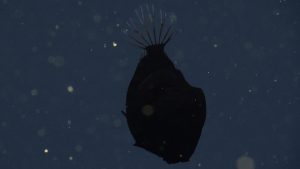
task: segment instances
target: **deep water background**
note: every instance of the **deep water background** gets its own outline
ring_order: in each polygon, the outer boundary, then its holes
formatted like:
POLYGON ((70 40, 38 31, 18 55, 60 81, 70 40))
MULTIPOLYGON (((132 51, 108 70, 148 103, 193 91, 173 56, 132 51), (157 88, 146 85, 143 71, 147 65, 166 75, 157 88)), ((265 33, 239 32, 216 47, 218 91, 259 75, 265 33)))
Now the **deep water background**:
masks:
POLYGON ((208 116, 199 144, 190 162, 171 165, 167 164, 152 154, 133 146, 133 140, 121 111, 125 106, 125 99, 127 87, 143 51, 128 44, 125 35, 121 33, 121 28, 129 17, 134 15, 134 9, 141 5, 150 1, 92 0, 67 1, 59 0, 46 1, 22 0, 0 0, 0 169, 7 169, 188 169, 202 168, 207 169, 226 168, 251 169, 294 169, 299 167, 300 76, 300 2, 291 0, 269 0, 265 1, 255 0, 220 0, 190 0, 186 1, 174 0, 155 0, 151 2, 159 8, 172 13, 177 19, 176 27, 181 31, 167 46, 166 51, 191 84, 202 88, 205 92, 207 100, 208 116))

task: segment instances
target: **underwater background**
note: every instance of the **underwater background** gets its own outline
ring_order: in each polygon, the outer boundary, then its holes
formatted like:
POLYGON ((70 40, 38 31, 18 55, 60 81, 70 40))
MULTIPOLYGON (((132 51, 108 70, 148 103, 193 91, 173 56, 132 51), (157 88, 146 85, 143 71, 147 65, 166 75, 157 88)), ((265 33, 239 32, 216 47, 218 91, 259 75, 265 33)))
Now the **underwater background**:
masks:
POLYGON ((300 1, 286 0, 251 0, 161 0, 143 1, 133 0, 129 1, 113 0, 77 0, 73 1, 55 0, 48 1, 28 0, 0 0, 0 169, 7 169, 198 169, 234 168, 239 169, 294 169, 299 167, 300 91, 300 1), (143 51, 129 44, 123 28, 128 18, 134 16, 134 10, 144 3, 152 4, 156 7, 168 12, 176 22, 175 26, 179 31, 166 47, 166 52, 170 58, 183 73, 192 86, 201 87, 205 92, 207 104, 207 119, 197 148, 189 162, 169 165, 156 156, 142 149, 133 146, 134 141, 129 131, 126 120, 120 111, 125 109, 125 98, 128 85, 143 51))

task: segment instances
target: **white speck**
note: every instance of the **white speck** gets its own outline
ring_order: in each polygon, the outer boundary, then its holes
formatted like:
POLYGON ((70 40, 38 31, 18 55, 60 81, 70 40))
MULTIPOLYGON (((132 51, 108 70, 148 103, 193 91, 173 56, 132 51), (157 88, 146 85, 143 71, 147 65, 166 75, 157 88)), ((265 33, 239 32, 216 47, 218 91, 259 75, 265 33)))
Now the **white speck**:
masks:
POLYGON ((48 154, 49 152, 50 151, 46 148, 45 150, 44 148, 44 154, 48 154))
POLYGON ((200 163, 198 163, 197 166, 200 167, 203 165, 200 163))
POLYGON ((216 48, 218 47, 218 44, 213 44, 213 47, 216 48))
POLYGON ((275 82, 275 83, 279 81, 276 79, 274 79, 273 82, 275 82))
POLYGON ((113 47, 117 47, 118 44, 114 41, 113 40, 112 45, 113 47))
POLYGON ((278 16, 281 14, 278 12, 276 12, 275 15, 278 16))
POLYGON ((105 48, 107 48, 107 43, 104 43, 103 46, 105 48))
POLYGON ((73 156, 69 156, 68 158, 71 162, 73 160, 73 156))
POLYGON ((249 89, 248 92, 251 93, 252 93, 252 89, 249 89))
POLYGON ((69 85, 67 88, 67 90, 69 93, 73 93, 74 91, 74 90, 73 86, 69 85))

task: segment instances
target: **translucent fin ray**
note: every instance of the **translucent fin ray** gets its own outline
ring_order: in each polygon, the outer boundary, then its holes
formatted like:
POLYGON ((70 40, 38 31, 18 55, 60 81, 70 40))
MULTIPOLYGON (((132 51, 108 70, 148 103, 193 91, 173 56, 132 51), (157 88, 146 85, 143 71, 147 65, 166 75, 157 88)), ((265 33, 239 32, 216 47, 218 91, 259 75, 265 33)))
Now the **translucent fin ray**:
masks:
POLYGON ((145 49, 149 46, 154 45, 161 45, 165 46, 171 39, 175 35, 176 31, 174 24, 176 20, 176 16, 174 14, 170 14, 163 11, 154 7, 154 5, 150 5, 146 4, 139 7, 134 12, 136 16, 134 18, 130 18, 126 25, 127 26, 125 35, 129 35, 128 36, 132 43, 141 48, 145 49))

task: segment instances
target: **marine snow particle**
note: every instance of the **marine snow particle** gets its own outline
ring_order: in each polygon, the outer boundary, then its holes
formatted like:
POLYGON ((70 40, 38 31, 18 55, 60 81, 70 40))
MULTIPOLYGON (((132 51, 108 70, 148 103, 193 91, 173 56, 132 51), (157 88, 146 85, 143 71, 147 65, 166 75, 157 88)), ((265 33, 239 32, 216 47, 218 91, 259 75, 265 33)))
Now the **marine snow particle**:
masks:
POLYGON ((82 147, 81 145, 76 145, 75 148, 76 152, 81 152, 83 148, 82 147))
POLYGON ((255 169, 255 166, 254 161, 251 157, 243 155, 244 156, 239 157, 236 162, 237 169, 255 169))
POLYGON ((55 25, 55 29, 57 30, 61 27, 59 25, 55 25))
POLYGON ((73 93, 74 91, 74 90, 73 86, 69 85, 67 88, 67 90, 69 93, 73 93))
POLYGON ((102 19, 102 16, 98 14, 94 15, 93 19, 95 23, 100 23, 102 19))
POLYGON ((38 136, 42 137, 45 136, 46 132, 45 128, 42 128, 37 131, 38 136))
POLYGON ((36 89, 32 89, 31 92, 32 97, 33 96, 37 96, 38 94, 38 90, 36 89))
POLYGON ((46 148, 46 150, 45 148, 43 152, 45 153, 43 154, 48 154, 49 152, 50 151, 46 148))
POLYGON ((61 56, 49 56, 48 58, 48 62, 53 65, 57 67, 60 67, 64 65, 64 58, 61 56))
POLYGON ((113 47, 117 47, 118 44, 114 41, 113 40, 112 45, 113 47))

